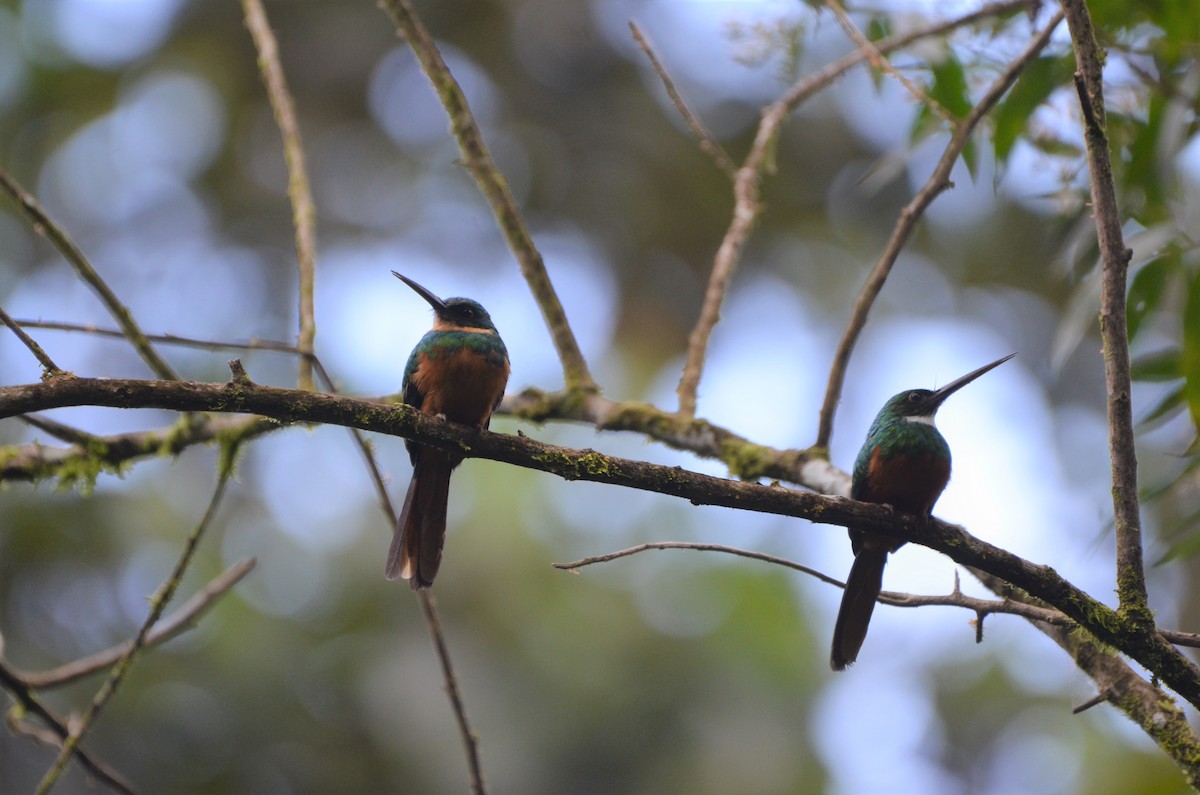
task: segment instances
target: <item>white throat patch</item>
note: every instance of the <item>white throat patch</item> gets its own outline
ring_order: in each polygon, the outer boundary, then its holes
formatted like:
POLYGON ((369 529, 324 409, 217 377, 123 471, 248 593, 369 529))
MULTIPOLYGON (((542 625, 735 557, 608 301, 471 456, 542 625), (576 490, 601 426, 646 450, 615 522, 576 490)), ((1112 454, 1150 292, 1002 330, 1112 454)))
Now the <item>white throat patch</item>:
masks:
POLYGON ((907 422, 925 424, 931 427, 936 427, 933 414, 928 416, 909 416, 905 418, 907 422))

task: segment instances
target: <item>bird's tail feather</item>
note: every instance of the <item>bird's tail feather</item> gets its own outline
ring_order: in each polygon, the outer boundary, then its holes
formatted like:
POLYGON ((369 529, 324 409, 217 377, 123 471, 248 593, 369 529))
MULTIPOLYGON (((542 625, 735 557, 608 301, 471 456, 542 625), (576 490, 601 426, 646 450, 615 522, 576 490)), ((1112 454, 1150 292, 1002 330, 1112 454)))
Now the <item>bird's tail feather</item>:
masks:
POLYGON ((882 577, 889 550, 864 546, 856 557, 849 575, 834 629, 830 662, 834 671, 842 670, 855 661, 865 639, 873 610, 882 587, 882 577))
POLYGON ((400 577, 409 580, 413 590, 428 588, 432 583, 439 568, 445 536, 449 482, 453 464, 449 456, 439 450, 425 449, 417 462, 390 548, 385 573, 389 581, 400 577))

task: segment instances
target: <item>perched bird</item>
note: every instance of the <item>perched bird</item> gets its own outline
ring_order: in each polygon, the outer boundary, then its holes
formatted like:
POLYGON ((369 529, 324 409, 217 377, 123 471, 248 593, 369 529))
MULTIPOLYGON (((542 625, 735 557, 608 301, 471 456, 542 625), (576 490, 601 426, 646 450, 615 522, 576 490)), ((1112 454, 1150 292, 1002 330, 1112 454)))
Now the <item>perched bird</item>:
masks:
MULTIPOLYGON (((507 350, 487 311, 476 301, 457 297, 444 300, 396 271, 392 273, 425 299, 436 313, 432 329, 422 337, 408 359, 403 380, 403 401, 424 413, 459 424, 485 429, 503 396, 510 370, 507 350)), ((406 578, 414 590, 431 587, 440 565, 446 526, 449 481, 452 470, 462 461, 462 457, 442 450, 406 441, 414 471, 388 555, 385 573, 388 579, 406 578)))
MULTIPOLYGON (((856 500, 887 505, 900 512, 928 516, 948 482, 951 470, 951 450, 933 422, 937 410, 948 397, 967 384, 1015 356, 1011 354, 967 374, 935 391, 920 389, 904 391, 890 398, 875 418, 855 462, 850 496, 856 500)), ((895 551, 906 542, 851 529, 849 533, 855 559, 849 575, 834 629, 830 663, 839 672, 855 661, 864 641, 874 606, 882 586, 882 577, 888 554, 895 551)))

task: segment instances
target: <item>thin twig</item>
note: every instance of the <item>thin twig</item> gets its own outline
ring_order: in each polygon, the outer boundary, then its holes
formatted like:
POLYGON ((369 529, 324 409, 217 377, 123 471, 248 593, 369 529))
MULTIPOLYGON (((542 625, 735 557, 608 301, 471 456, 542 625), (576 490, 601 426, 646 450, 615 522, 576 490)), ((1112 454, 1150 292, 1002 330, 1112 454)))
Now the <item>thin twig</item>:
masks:
POLYGON ((59 754, 37 787, 36 795, 44 795, 52 788, 65 769, 82 737, 123 681, 140 649, 144 647, 151 629, 158 621, 176 591, 204 533, 214 516, 224 494, 228 480, 233 471, 233 452, 227 451, 221 458, 216 486, 204 515, 186 541, 182 552, 173 570, 152 598, 150 611, 132 642, 116 662, 107 678, 78 722, 72 726, 59 754))
POLYGON ((32 427, 36 428, 60 440, 85 448, 103 442, 102 438, 87 432, 42 416, 31 414, 21 415, 18 419, 32 427))
POLYGON ((134 320, 128 308, 124 306, 69 237, 46 213, 34 197, 26 191, 6 172, 0 169, 0 188, 16 202, 37 233, 47 237, 84 281, 94 290, 128 339, 154 374, 166 380, 178 380, 176 373, 157 353, 134 320))
POLYGON ((825 4, 834 14, 843 30, 861 51, 862 50, 873 68, 891 75, 903 85, 917 100, 950 124, 956 124, 957 120, 951 113, 893 65, 860 30, 837 0, 825 0, 825 4))
POLYGON ((850 357, 867 320, 868 315, 899 255, 925 211, 935 198, 951 186, 950 173, 976 126, 1013 84, 1027 65, 1044 49, 1063 17, 1061 10, 1053 17, 1042 31, 993 83, 968 116, 958 124, 935 169, 923 187, 902 210, 887 245, 869 274, 856 300, 853 311, 837 347, 832 364, 823 405, 820 411, 816 447, 828 449, 832 435, 834 418, 840 398, 850 357))
MULTIPOLYGON (((262 350, 294 354, 312 358, 313 354, 307 354, 291 343, 253 338, 247 341, 226 341, 206 340, 169 334, 150 334, 145 336, 148 340, 159 343, 210 350, 262 350)), ((86 333, 101 337, 124 338, 124 333, 118 330, 99 327, 89 324, 81 324, 64 322, 17 319, 15 323, 24 328, 37 328, 62 331, 86 333)))
POLYGON ((1085 135, 1093 209, 1102 263, 1100 321, 1107 401, 1108 430, 1117 553, 1116 576, 1120 609, 1132 619, 1153 626, 1154 619, 1148 603, 1144 568, 1137 480, 1138 475, 1132 414, 1130 363, 1126 311, 1127 273, 1132 253, 1123 240, 1106 129, 1106 114, 1103 96, 1103 53, 1096 40, 1085 0, 1063 0, 1076 59, 1078 92, 1085 121, 1085 135))
MULTIPOLYGON (((25 712, 35 716, 51 730, 50 736, 40 732, 28 731, 20 724, 14 725, 13 713, 9 712, 8 721, 12 729, 29 735, 54 747, 61 748, 63 740, 69 736, 70 731, 65 721, 56 714, 17 676, 16 672, 0 658, 0 686, 11 695, 25 712)), ((109 767, 95 758, 85 749, 77 748, 75 753, 80 762, 89 773, 115 791, 127 795, 134 795, 135 791, 130 783, 109 767)))
MULTIPOLYGON (((1006 599, 1000 601, 980 599, 966 595, 960 590, 956 571, 955 588, 947 595, 921 595, 899 592, 882 591, 878 598, 878 602, 891 606, 909 608, 936 606, 960 607, 975 612, 981 616, 991 614, 1009 614, 1035 621, 1064 626, 1077 627, 1078 623, 1058 610, 1006 599)), ((845 588, 845 583, 820 571, 787 559, 755 551, 719 544, 692 542, 665 541, 644 543, 635 546, 570 562, 551 564, 559 570, 576 571, 587 566, 609 562, 652 550, 686 550, 723 553, 766 562, 806 574, 822 582, 840 588, 845 588)), ((1161 635, 1179 646, 1200 647, 1200 634, 1164 630, 1161 635)))
MULTIPOLYGON (((478 795, 484 795, 483 775, 478 753, 478 738, 471 729, 466 710, 457 682, 451 657, 443 636, 432 598, 424 589, 417 592, 439 661, 446 690, 464 743, 472 789, 478 795)), ((358 428, 349 428, 356 445, 363 457, 378 497, 381 510, 386 520, 389 531, 395 532, 397 517, 372 447, 358 428)), ((336 394, 336 389, 328 374, 316 359, 318 376, 325 382, 327 388, 336 394)))
MULTIPOLYGON (((169 616, 155 624, 144 640, 142 648, 152 648, 163 644, 195 626, 196 622, 215 604, 218 599, 230 590, 256 566, 256 560, 252 558, 239 561, 211 581, 169 616)), ((38 672, 19 672, 19 676, 27 686, 38 689, 45 689, 65 685, 115 664, 130 651, 134 641, 130 640, 88 656, 46 671, 38 672)))
MULTIPOLYGON (((777 100, 764 109, 751 147, 742 165, 736 171, 733 185, 734 207, 730 224, 716 253, 697 322, 689 335, 685 360, 677 390, 679 414, 687 419, 695 416, 698 390, 710 337, 715 326, 733 273, 737 266, 746 240, 761 209, 759 195, 761 179, 770 162, 770 155, 779 130, 789 115, 804 101, 833 82, 850 69, 867 59, 867 54, 859 48, 796 82, 777 100)), ((893 36, 876 43, 875 50, 883 55, 922 39, 943 34, 955 29, 1029 4, 1029 0, 1014 1, 990 4, 962 17, 938 23, 902 36, 893 36)))
MULTIPOLYGON (((299 288, 299 330, 297 346, 302 353, 313 354, 316 328, 314 310, 316 245, 315 222, 316 213, 306 168, 303 148, 293 102, 279 58, 277 43, 260 0, 242 0, 246 24, 257 50, 259 67, 281 136, 288 173, 288 195, 292 206, 299 288)), ((313 387, 312 366, 310 358, 302 357, 299 364, 299 388, 310 391, 313 387)))
POLYGON ((819 571, 786 559, 755 551, 719 544, 691 542, 664 541, 645 543, 613 552, 587 557, 570 562, 552 564, 555 569, 574 571, 587 566, 608 562, 652 550, 688 550, 723 553, 771 563, 805 573, 825 583, 844 588, 844 583, 819 571))
POLYGON ((446 65, 435 43, 408 0, 379 0, 380 6, 387 12, 414 53, 423 71, 432 84, 451 121, 452 130, 461 151, 464 163, 490 205, 505 239, 519 262, 521 270, 544 317, 563 368, 566 387, 569 391, 593 391, 597 389, 543 261, 504 177, 494 163, 462 90, 446 65))
POLYGON ((43 377, 57 377, 65 374, 44 351, 37 342, 31 337, 0 307, 0 322, 12 330, 18 338, 33 354, 44 369, 43 377))
POLYGON ((722 171, 732 178, 736 171, 736 166, 723 148, 687 104, 654 49, 652 44, 636 22, 630 21, 629 26, 635 41, 648 59, 663 85, 671 101, 696 139, 700 149, 711 157, 722 171))
POLYGON ((482 795, 486 794, 478 748, 478 737, 471 729, 448 651, 436 612, 434 599, 428 590, 420 589, 417 593, 432 636, 442 670, 448 696, 451 701, 467 756, 469 768, 471 789, 475 795, 482 795))

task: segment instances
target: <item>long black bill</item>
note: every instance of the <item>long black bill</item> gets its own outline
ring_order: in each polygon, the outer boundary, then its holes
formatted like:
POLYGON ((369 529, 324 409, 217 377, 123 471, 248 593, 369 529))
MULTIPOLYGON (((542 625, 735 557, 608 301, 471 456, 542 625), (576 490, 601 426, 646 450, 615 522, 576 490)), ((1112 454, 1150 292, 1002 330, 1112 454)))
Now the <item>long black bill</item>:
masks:
POLYGON ((393 270, 393 275, 405 283, 427 301, 433 307, 435 311, 440 313, 446 309, 446 305, 444 301, 430 291, 419 284, 399 273, 393 270))
POLYGON ((1003 363, 1014 357, 1017 353, 1013 353, 999 359, 975 370, 957 379, 935 391, 930 399, 934 407, 939 406, 948 397, 972 381, 1003 363))

